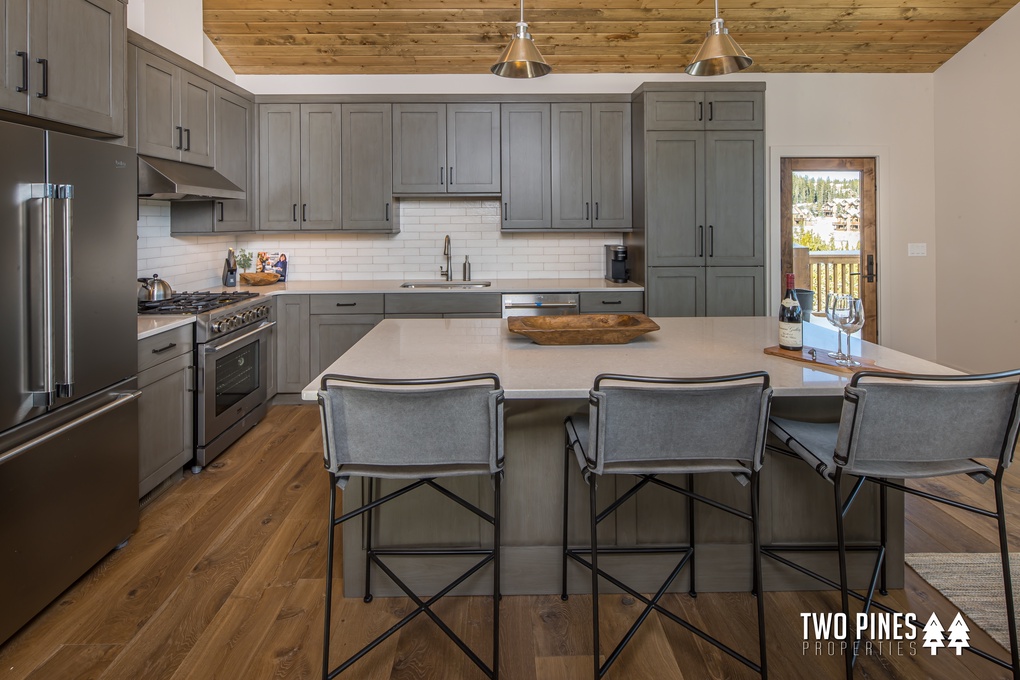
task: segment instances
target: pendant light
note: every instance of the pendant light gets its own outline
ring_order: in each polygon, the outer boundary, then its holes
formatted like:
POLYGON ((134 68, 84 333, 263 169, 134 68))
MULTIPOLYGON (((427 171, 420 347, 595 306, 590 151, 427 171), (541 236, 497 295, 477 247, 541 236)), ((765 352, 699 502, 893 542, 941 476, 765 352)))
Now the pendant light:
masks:
POLYGON ((749 67, 753 62, 729 34, 719 15, 718 0, 715 0, 715 17, 711 22, 711 26, 705 41, 692 62, 684 71, 688 74, 694 76, 709 76, 722 75, 739 71, 749 67))
POLYGON ((512 78, 533 78, 543 76, 551 72, 551 67, 547 64, 534 43, 528 29, 528 25, 524 20, 523 0, 521 0, 521 11, 520 20, 516 25, 516 33, 502 53, 497 63, 490 68, 491 72, 498 76, 512 78))

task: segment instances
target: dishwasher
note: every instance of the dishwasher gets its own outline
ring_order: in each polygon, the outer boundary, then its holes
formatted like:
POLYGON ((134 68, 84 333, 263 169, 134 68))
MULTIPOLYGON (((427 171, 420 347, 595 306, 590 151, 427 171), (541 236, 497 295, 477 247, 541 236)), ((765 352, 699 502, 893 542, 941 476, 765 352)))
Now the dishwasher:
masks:
POLYGON ((548 293, 542 294, 529 293, 525 294, 502 294, 502 318, 517 316, 564 315, 575 315, 579 313, 579 293, 548 293))

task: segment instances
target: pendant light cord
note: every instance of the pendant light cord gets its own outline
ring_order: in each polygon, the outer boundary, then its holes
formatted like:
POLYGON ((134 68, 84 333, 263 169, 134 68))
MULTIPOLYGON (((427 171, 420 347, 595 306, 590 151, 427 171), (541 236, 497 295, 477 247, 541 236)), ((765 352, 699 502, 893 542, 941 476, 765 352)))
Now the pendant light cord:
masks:
MULTIPOLYGON (((524 11, 523 7, 524 3, 524 0, 521 0, 520 18, 520 22, 524 24, 524 11)), ((717 4, 718 0, 716 0, 717 4)))
MULTIPOLYGON (((715 18, 720 18, 719 9, 719 5, 718 0, 715 0, 715 18)), ((522 6, 523 4, 523 0, 522 1, 522 6)))

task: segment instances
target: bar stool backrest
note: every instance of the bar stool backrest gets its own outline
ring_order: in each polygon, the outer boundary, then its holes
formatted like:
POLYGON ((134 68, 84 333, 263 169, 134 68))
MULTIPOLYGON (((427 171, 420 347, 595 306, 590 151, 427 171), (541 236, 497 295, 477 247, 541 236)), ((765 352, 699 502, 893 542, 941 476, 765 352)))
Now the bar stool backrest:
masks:
POLYGON ((591 449, 595 456, 595 473, 602 474, 605 463, 705 459, 743 462, 756 471, 761 466, 772 391, 767 372, 703 378, 657 378, 603 374, 597 377, 590 395, 591 449))
POLYGON ((996 374, 949 376, 880 373, 867 371, 856 374, 846 389, 834 461, 853 475, 856 471, 866 473, 870 463, 883 463, 882 471, 893 478, 898 470, 905 476, 921 473, 925 463, 965 462, 975 458, 996 458, 1005 468, 1011 463, 1018 433, 1018 402, 1020 369, 996 374))
POLYGON ((503 391, 495 373, 428 379, 406 380, 375 379, 353 376, 327 375, 322 378, 318 395, 322 416, 326 468, 336 474, 343 474, 344 465, 419 467, 487 464, 491 473, 499 472, 503 463, 503 391))

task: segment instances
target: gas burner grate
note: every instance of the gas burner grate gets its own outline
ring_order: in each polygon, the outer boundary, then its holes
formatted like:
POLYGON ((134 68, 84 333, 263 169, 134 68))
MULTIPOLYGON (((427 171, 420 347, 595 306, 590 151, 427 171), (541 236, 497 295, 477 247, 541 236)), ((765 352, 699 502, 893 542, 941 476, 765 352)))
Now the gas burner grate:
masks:
POLYGON ((167 315, 198 314, 207 312, 251 298, 259 296, 259 293, 251 292, 238 292, 226 291, 218 292, 202 291, 200 292, 190 292, 176 293, 168 300, 152 302, 138 302, 138 310, 139 314, 163 314, 167 315))

